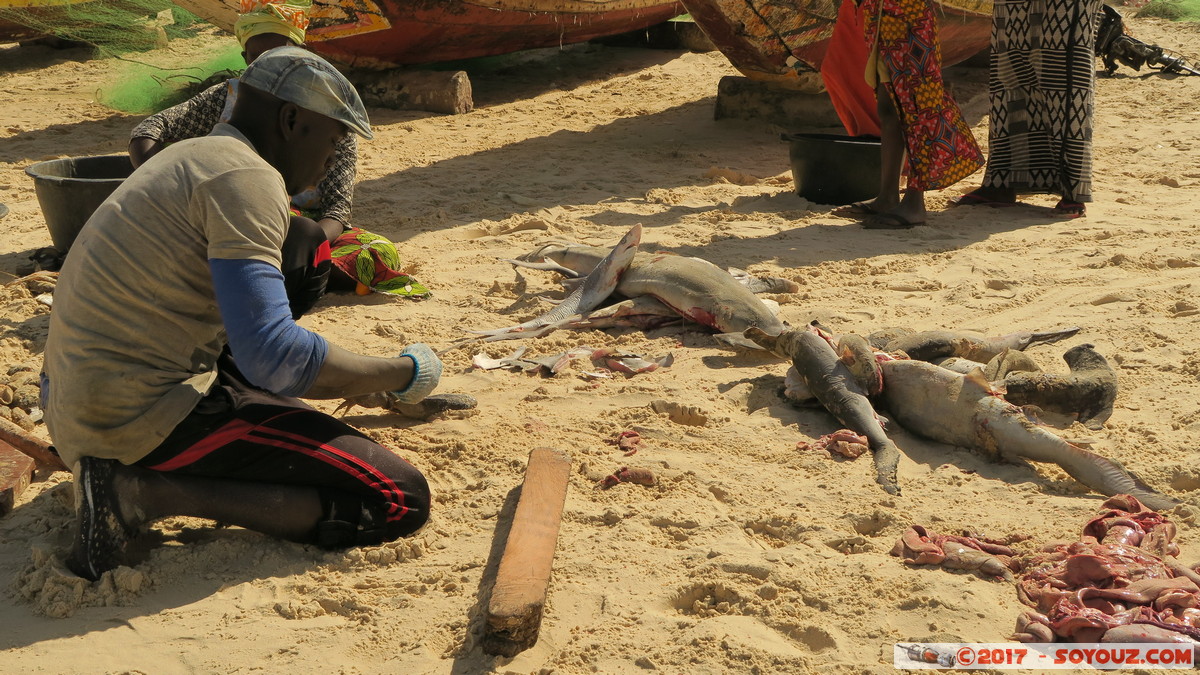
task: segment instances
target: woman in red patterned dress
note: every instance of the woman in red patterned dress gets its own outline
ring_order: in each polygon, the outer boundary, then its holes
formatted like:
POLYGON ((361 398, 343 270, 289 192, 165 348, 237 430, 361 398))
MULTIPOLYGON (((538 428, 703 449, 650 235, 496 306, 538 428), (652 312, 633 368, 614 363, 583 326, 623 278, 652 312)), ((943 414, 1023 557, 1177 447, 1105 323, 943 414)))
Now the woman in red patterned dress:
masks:
POLYGON ((926 218, 924 191, 945 188, 970 175, 983 165, 984 157, 956 103, 944 87, 941 71, 942 64, 937 22, 930 0, 862 0, 866 41, 871 52, 865 75, 868 83, 875 88, 881 131, 881 178, 879 195, 873 200, 850 206, 851 212, 864 217, 864 227, 879 229, 903 229, 924 223, 926 218), (904 168, 907 174, 907 182, 901 195, 900 180, 904 168))

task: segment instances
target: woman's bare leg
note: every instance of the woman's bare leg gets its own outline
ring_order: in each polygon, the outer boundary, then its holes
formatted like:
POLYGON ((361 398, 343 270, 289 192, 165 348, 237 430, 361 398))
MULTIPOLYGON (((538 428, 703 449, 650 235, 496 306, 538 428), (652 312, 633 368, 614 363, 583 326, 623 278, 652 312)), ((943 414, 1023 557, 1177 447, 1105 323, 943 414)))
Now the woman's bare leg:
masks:
POLYGON ((881 171, 879 196, 870 204, 876 213, 864 220, 864 226, 873 229, 901 229, 924 223, 926 219, 924 192, 920 190, 906 189, 901 194, 900 185, 902 172, 906 158, 906 144, 903 125, 887 87, 882 82, 876 87, 877 107, 880 119, 881 137, 881 171))
POLYGON ((901 172, 905 155, 905 143, 902 126, 896 109, 892 101, 890 92, 882 82, 876 85, 877 111, 880 119, 881 139, 881 163, 880 188, 877 197, 869 204, 876 212, 887 212, 896 208, 900 205, 899 189, 901 172))

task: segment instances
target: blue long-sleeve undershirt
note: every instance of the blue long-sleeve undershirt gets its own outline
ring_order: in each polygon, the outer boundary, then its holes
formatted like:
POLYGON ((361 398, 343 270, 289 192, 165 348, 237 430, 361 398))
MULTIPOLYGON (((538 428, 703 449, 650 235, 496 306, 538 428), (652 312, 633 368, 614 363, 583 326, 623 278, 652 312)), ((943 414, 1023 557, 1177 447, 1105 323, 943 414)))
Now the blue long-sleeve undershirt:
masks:
POLYGON ((251 384, 281 395, 301 396, 311 387, 328 353, 328 346, 324 338, 297 325, 292 318, 281 272, 269 263, 247 259, 210 259, 209 264, 218 307, 225 327, 232 356, 239 369, 251 384))

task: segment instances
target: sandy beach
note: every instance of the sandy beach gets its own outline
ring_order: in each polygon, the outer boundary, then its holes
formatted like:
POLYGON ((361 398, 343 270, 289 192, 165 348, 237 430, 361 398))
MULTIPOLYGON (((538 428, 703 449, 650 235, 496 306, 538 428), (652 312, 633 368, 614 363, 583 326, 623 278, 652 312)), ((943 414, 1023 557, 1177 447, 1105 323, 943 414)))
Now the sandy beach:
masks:
MULTIPOLYGON (((895 642, 1007 642, 1022 607, 1012 584, 958 570, 906 565, 888 551, 910 525, 1003 539, 1023 535, 1020 550, 1075 537, 1104 500, 1053 465, 997 463, 977 452, 924 440, 893 424, 902 495, 889 496, 876 485, 869 455, 851 461, 797 446, 841 427, 825 410, 792 406, 779 395, 788 364, 776 358, 722 350, 707 330, 693 326, 563 330, 538 338, 449 351, 440 390, 477 396, 477 414, 422 421, 359 407, 344 418, 424 470, 435 492, 432 520, 417 536, 382 546, 331 553, 189 518, 161 520, 140 560, 89 584, 61 567, 73 519, 70 473, 39 473, 0 526, 0 671, 15 673, 810 673, 890 673, 895 642), (544 445, 569 453, 573 466, 538 644, 512 658, 487 656, 479 647, 483 615, 530 450, 544 445), (671 365, 635 375, 606 372, 582 356, 552 376, 472 367, 473 356, 505 357, 523 344, 538 359, 579 347, 615 348, 651 359, 672 355, 671 365), (621 466, 650 469, 658 484, 595 487, 621 466), (643 440, 629 457, 614 442, 626 430, 643 440), (655 411, 655 402, 693 415, 655 411)), ((839 332, 865 334, 884 328, 969 330, 991 335, 1078 325, 1075 337, 1027 351, 1047 371, 1065 373, 1064 350, 1088 342, 1114 366, 1120 383, 1114 413, 1099 431, 1076 424, 1055 431, 1129 467, 1153 488, 1184 503, 1166 514, 1177 526, 1182 563, 1200 563, 1200 121, 1200 79, 1121 70, 1097 79, 1094 201, 1083 219, 1063 220, 1049 213, 1056 196, 1032 196, 1017 208, 946 207, 948 200, 978 185, 982 173, 929 198, 929 223, 906 231, 872 231, 796 195, 782 133, 839 129, 783 129, 760 121, 712 120, 717 82, 736 72, 723 55, 585 44, 481 64, 471 72, 476 110, 455 116, 371 108, 376 139, 361 144, 354 223, 391 238, 433 297, 422 302, 331 293, 301 323, 334 343, 369 354, 391 355, 415 340, 443 348, 472 330, 507 326, 535 317, 565 295, 555 274, 504 263, 553 238, 610 247, 637 222, 644 227, 642 250, 672 252, 795 282, 799 291, 767 295, 792 327, 815 319, 839 332)), ((0 201, 10 208, 0 227, 0 374, 40 369, 50 310, 19 277, 35 249, 51 244, 26 166, 50 158, 123 152, 139 115, 115 112, 96 101, 97 89, 123 65, 76 50, 0 45, 4 122, 0 127, 0 201)), ((946 72, 977 140, 987 144, 986 69, 955 67, 946 72)), ((1200 58, 1200 24, 1128 18, 1134 36, 1200 58)), ((194 61, 231 37, 213 31, 137 58, 163 64, 194 61)), ((314 401, 331 412, 340 401, 314 401)))

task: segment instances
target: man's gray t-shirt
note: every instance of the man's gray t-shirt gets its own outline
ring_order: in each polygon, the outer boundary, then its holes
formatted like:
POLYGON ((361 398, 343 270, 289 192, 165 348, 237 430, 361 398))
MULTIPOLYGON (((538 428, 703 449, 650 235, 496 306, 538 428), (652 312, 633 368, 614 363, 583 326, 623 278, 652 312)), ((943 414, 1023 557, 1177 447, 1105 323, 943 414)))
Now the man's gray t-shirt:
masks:
POLYGON ((50 388, 45 418, 54 443, 69 467, 83 454, 134 463, 158 446, 211 388, 216 380, 215 363, 226 340, 208 266, 208 259, 253 259, 280 267, 280 251, 289 223, 288 200, 282 175, 256 153, 249 141, 231 125, 219 124, 211 135, 171 144, 136 170, 95 212, 72 245, 57 284, 44 360, 50 388))

